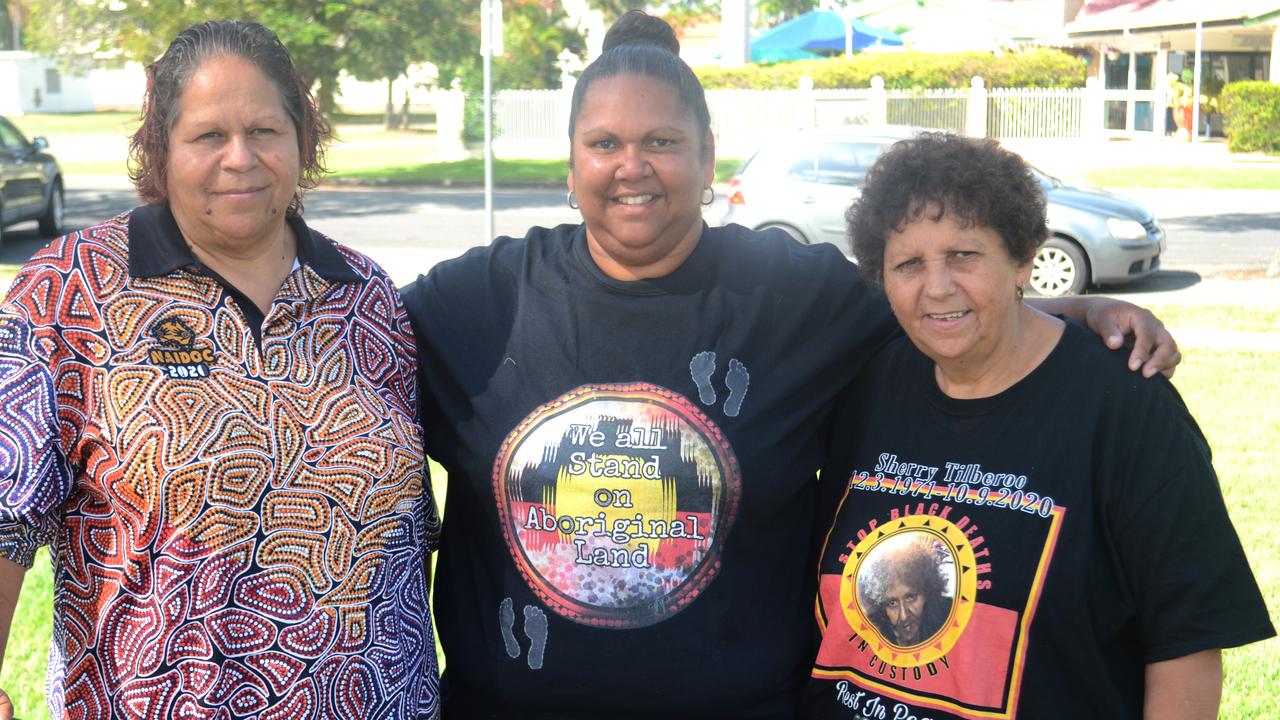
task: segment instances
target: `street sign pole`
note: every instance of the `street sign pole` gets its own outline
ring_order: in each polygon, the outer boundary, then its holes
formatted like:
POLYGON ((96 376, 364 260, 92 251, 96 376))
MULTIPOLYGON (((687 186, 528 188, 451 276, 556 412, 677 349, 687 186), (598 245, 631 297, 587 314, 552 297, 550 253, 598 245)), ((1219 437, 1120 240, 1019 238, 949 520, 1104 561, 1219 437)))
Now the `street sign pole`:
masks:
POLYGON ((484 163, 485 245, 494 239, 493 182, 493 156, 492 143, 493 139, 492 116, 492 57, 503 53, 502 7, 501 0, 481 0, 482 29, 481 48, 483 63, 483 101, 484 163))

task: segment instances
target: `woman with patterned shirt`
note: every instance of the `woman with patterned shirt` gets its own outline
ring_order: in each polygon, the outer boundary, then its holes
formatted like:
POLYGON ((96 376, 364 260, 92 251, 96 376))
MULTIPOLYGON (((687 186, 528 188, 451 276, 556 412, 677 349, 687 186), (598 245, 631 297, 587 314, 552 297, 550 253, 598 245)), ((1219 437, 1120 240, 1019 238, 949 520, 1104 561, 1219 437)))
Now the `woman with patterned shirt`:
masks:
MULTIPOLYGON (((54 632, 48 675, 50 714, 56 717, 358 717, 418 718, 436 715, 436 665, 423 559, 437 536, 437 521, 423 464, 412 331, 393 283, 372 261, 309 229, 301 218, 302 195, 322 174, 321 145, 330 132, 276 35, 258 24, 220 21, 190 27, 149 70, 142 125, 132 139, 133 178, 145 206, 58 240, 34 256, 13 283, 0 315, 0 658, 20 585, 39 545, 50 544, 55 568, 54 632)), ((12 716, 8 698, 0 691, 0 719, 12 716)))

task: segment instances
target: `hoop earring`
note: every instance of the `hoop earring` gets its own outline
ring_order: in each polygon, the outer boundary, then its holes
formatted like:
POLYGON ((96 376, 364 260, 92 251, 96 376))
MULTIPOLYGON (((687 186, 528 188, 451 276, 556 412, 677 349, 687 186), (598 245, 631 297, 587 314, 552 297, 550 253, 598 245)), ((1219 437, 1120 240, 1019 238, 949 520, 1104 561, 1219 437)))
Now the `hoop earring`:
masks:
POLYGON ((578 204, 575 192, 569 191, 567 194, 567 203, 570 208, 576 210, 580 208, 580 205, 578 204))
POLYGON ((701 203, 704 206, 709 206, 715 201, 715 192, 713 186, 707 186, 703 192, 701 203))

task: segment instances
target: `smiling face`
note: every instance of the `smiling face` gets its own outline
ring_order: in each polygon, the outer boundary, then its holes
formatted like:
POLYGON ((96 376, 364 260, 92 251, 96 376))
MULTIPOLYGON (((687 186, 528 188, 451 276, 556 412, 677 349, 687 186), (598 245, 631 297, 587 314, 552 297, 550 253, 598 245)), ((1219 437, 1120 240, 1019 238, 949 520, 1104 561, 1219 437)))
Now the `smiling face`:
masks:
POLYGON ((179 100, 177 120, 169 131, 166 186, 171 210, 189 241, 235 255, 243 255, 273 242, 284 232, 285 213, 298 185, 301 169, 296 131, 275 84, 252 63, 237 56, 221 56, 204 62, 191 76, 179 100))
POLYGON ((612 277, 626 280, 664 276, 675 270, 694 249, 702 232, 701 196, 713 180, 714 154, 711 136, 700 131, 692 115, 681 107, 676 89, 662 81, 643 76, 623 74, 593 82, 583 100, 573 136, 572 165, 567 187, 576 194, 587 229, 588 246, 599 268, 612 277))
POLYGON ((884 288, 895 315, 914 344, 935 362, 942 372, 972 376, 1000 367, 1013 353, 1013 342, 1017 335, 1021 303, 1015 291, 1030 279, 1030 261, 1019 266, 1009 255, 999 234, 989 227, 978 225, 965 226, 950 212, 935 222, 928 211, 887 236, 884 255, 884 288))

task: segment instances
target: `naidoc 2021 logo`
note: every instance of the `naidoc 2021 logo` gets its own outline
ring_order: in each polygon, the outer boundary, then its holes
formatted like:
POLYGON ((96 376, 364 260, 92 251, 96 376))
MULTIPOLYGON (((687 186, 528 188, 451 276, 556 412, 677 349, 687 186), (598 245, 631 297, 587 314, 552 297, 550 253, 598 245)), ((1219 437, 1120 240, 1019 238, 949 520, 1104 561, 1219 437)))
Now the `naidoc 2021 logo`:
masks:
POLYGON ((164 368, 170 378, 187 379, 208 378, 210 365, 217 361, 212 348, 206 343, 199 343, 196 334, 187 320, 178 315, 170 315, 156 322, 151 329, 151 334, 157 343, 148 353, 148 358, 153 365, 164 368))
POLYGON ((632 628, 656 624, 687 607, 719 573, 721 549, 735 517, 741 492, 741 477, 736 457, 718 427, 685 397, 650 384, 583 386, 537 408, 507 436, 494 462, 494 488, 506 542, 521 573, 540 599, 556 612, 576 622, 599 627, 632 628))

